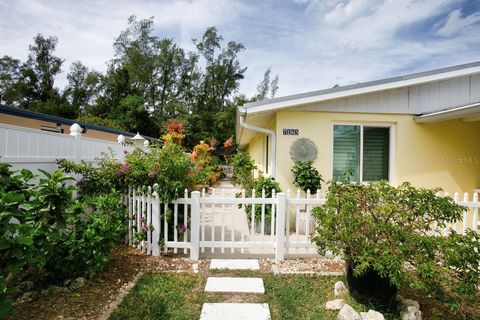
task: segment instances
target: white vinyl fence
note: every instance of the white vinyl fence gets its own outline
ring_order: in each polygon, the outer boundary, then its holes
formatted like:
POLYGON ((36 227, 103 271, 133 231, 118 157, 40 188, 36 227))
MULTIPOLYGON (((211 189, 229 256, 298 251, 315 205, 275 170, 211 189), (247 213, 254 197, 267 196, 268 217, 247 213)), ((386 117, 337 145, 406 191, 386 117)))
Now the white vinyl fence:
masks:
MULTIPOLYGON (((199 259, 200 255, 229 253, 234 254, 274 254, 277 260, 284 260, 285 254, 300 255, 316 253, 315 245, 310 240, 316 229, 315 219, 311 215, 312 208, 326 203, 319 193, 312 195, 308 193, 304 198, 299 191, 293 197, 290 192, 274 194, 270 197, 265 197, 264 191, 261 197, 256 198, 255 194, 247 198, 243 190, 241 198, 213 190, 211 194, 195 191, 190 194, 185 190, 184 197, 168 204, 162 203, 151 187, 142 190, 130 188, 126 198, 129 209, 129 244, 133 246, 133 241, 136 230, 145 230, 147 239, 138 243, 138 248, 149 254, 159 255, 162 245, 165 251, 172 247, 175 253, 189 253, 192 259, 199 259)), ((454 196, 455 201, 467 207, 468 211, 464 213, 463 220, 449 227, 463 234, 469 228, 478 232, 478 209, 480 205, 477 194, 470 200, 466 194, 462 200, 458 201, 458 194, 454 196)), ((449 228, 438 232, 439 235, 447 235, 449 228)))
POLYGON ((39 168, 52 173, 57 167, 57 160, 62 159, 77 161, 78 162, 82 160, 91 162, 103 152, 107 153, 113 151, 117 160, 123 161, 125 146, 119 143, 104 140, 88 138, 81 135, 81 128, 76 124, 72 125, 70 135, 56 133, 4 124, 0 124, 0 162, 10 163, 14 169, 26 168, 36 173, 39 168))

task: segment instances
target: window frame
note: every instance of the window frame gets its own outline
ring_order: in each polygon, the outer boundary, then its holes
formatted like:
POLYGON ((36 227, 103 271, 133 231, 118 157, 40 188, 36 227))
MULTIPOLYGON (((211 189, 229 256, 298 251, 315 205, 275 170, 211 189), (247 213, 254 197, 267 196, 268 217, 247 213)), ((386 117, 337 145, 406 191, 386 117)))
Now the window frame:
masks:
POLYGON ((389 128, 389 147, 388 178, 387 180, 389 184, 393 184, 395 181, 395 153, 396 147, 395 143, 396 139, 396 124, 392 123, 382 123, 374 122, 376 123, 364 122, 333 122, 331 128, 332 139, 331 150, 331 159, 332 163, 331 168, 331 176, 333 180, 334 174, 334 165, 333 161, 334 155, 334 126, 338 125, 351 126, 360 126, 360 149, 359 172, 359 183, 363 183, 367 184, 373 181, 363 181, 363 160, 364 156, 363 152, 364 132, 364 127, 389 128))

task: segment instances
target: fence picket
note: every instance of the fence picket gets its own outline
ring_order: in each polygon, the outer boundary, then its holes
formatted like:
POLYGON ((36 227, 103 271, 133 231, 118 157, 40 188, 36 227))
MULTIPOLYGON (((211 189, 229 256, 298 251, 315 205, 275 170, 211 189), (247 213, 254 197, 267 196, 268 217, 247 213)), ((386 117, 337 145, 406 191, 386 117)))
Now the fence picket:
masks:
POLYGON ((128 188, 128 193, 127 197, 128 201, 127 200, 128 216, 128 243, 131 247, 132 244, 133 238, 133 222, 132 224, 133 209, 132 204, 133 206, 132 195, 132 188, 130 185, 128 188))
MULTIPOLYGON (((242 214, 246 216, 247 221, 248 223, 248 218, 246 208, 246 204, 245 206, 242 202, 240 209, 240 214, 242 214)), ((245 232, 244 228, 242 228, 241 235, 241 241, 244 242, 245 242, 245 232)), ((245 200, 246 195, 245 193, 245 189, 243 189, 242 192, 242 200, 245 200)), ((241 254, 242 253, 246 252, 243 250, 245 250, 242 246, 241 250, 241 254)), ((235 205, 232 205, 232 210, 235 210, 235 205)))
MULTIPOLYGON (((473 221, 472 230, 477 231, 478 229, 478 206, 473 208, 473 221)), ((478 193, 475 192, 473 195, 473 202, 474 206, 475 204, 477 205, 479 204, 478 193)))
MULTIPOLYGON (((211 241, 214 242, 215 240, 215 206, 213 203, 211 206, 211 241)), ((216 191, 214 188, 212 191, 212 197, 215 197, 216 191)), ((212 246, 211 251, 211 253, 214 253, 214 249, 212 246)))
MULTIPOLYGON (((224 242, 225 240, 225 204, 222 204, 221 207, 221 241, 224 242)), ((225 189, 222 189, 221 192, 221 197, 224 198, 225 196, 225 189)), ((224 253, 224 249, 222 246, 221 251, 221 253, 224 253)))
MULTIPOLYGON (((188 206, 186 201, 185 200, 184 207, 184 228, 182 228, 183 232, 183 242, 186 243, 187 241, 188 230, 192 229, 191 228, 191 225, 189 229, 188 222, 188 206)), ((185 188, 184 193, 184 199, 188 199, 188 189, 185 188)), ((187 252, 187 248, 184 248, 183 251, 184 254, 188 253, 187 252)))
POLYGON ((274 189, 272 189, 271 196, 272 201, 271 208, 271 231, 271 240, 273 243, 275 239, 274 237, 276 232, 275 231, 275 223, 276 207, 274 201, 275 203, 276 195, 276 190, 274 189))
MULTIPOLYGON (((206 205, 201 205, 201 209, 202 211, 200 216, 201 230, 201 241, 205 241, 205 233, 206 217, 205 219, 206 213, 206 205)), ((202 198, 205 198, 205 193, 206 195, 205 189, 204 187, 201 194, 202 198)), ((202 247, 201 250, 202 253, 204 253, 206 248, 202 247)))
MULTIPOLYGON (((467 226, 468 213, 468 209, 463 212, 463 225, 462 234, 466 234, 467 226)), ((469 196, 467 192, 465 192, 463 198, 463 202, 468 202, 469 200, 469 196)))
MULTIPOLYGON (((307 242, 309 241, 310 229, 310 205, 307 204, 306 207, 305 226, 305 242, 307 242)), ((307 191, 307 200, 310 200, 311 196, 309 188, 307 191)))
MULTIPOLYGON (((261 238, 262 242, 264 240, 265 228, 265 205, 263 202, 261 205, 261 238)), ((265 191, 266 190, 262 189, 262 195, 261 193, 262 199, 265 199, 265 191)))
POLYGON ((155 257, 160 255, 160 247, 159 245, 161 229, 160 216, 160 207, 158 194, 156 189, 153 193, 152 196, 152 224, 153 228, 152 233, 152 253, 155 257))
MULTIPOLYGON (((173 227, 174 233, 174 242, 177 242, 178 240, 178 203, 174 203, 174 223, 173 227)), ((177 248, 174 248, 174 253, 177 253, 177 248)))
POLYGON ((150 186, 149 185, 146 201, 146 217, 147 215, 146 221, 148 229, 147 234, 147 254, 151 254, 152 250, 152 245, 151 247, 152 240, 151 227, 152 223, 151 216, 151 205, 152 201, 151 194, 152 190, 150 186))

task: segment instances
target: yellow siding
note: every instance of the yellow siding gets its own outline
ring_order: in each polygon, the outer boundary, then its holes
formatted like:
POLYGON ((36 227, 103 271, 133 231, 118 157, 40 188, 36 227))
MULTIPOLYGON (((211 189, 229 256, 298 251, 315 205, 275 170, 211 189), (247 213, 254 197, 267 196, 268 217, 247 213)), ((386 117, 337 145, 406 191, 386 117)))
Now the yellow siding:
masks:
MULTIPOLYGON (((314 164, 327 181, 332 178, 333 123, 353 123, 366 124, 370 123, 385 124, 394 124, 395 131, 394 144, 394 156, 391 184, 398 184, 408 180, 418 187, 440 187, 449 192, 471 192, 480 186, 480 122, 465 123, 459 120, 453 120, 428 124, 416 124, 411 115, 343 113, 296 111, 279 111, 276 115, 277 149, 277 162, 276 180, 280 182, 283 190, 290 189, 295 189, 292 182, 291 168, 293 164, 289 153, 290 147, 295 140, 301 137, 312 139, 318 147, 318 155, 314 164), (299 136, 282 136, 282 128, 296 128, 300 129, 299 136)), ((264 151, 262 143, 264 136, 259 134, 250 144, 248 150, 259 164, 263 164, 264 151)))

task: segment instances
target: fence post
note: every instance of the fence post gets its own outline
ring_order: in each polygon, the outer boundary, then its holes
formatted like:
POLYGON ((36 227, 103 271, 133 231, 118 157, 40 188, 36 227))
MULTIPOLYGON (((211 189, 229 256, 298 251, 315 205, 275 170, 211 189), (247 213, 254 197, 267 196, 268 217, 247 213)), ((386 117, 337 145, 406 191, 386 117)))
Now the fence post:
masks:
POLYGON ((286 196, 283 192, 277 194, 277 212, 276 237, 275 260, 279 261, 284 259, 285 245, 285 230, 286 210, 287 206, 286 205, 286 196))
POLYGON ((74 162, 78 163, 81 161, 82 155, 82 147, 81 143, 82 135, 81 136, 82 128, 76 123, 74 123, 70 128, 70 135, 74 137, 74 146, 73 150, 74 162))
POLYGON ((200 191, 193 191, 191 194, 191 243, 190 258, 193 260, 199 260, 200 238, 200 191))
POLYGON ((160 219, 160 210, 159 199, 157 191, 158 187, 157 189, 154 185, 154 191, 152 194, 152 222, 151 222, 153 227, 152 236, 152 255, 155 256, 160 256, 160 248, 159 244, 160 238, 160 230, 161 226, 160 219))

